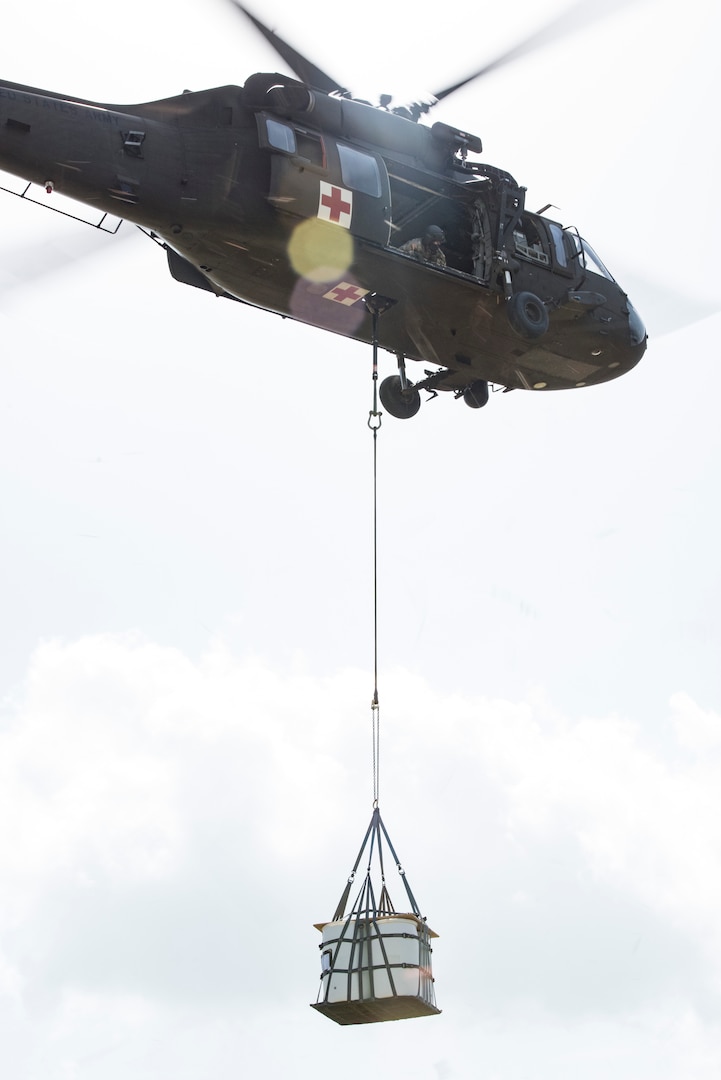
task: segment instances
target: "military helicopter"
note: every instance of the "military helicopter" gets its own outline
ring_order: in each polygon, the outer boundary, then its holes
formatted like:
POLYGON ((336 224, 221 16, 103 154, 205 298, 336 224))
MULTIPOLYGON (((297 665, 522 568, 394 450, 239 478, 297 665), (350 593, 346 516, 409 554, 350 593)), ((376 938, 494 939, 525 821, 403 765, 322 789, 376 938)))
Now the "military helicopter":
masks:
MULTIPOLYGON (((391 415, 406 419, 419 411, 422 389, 434 398, 442 390, 478 409, 488 401, 490 388, 544 390, 591 386, 619 376, 637 364, 646 349, 646 329, 627 296, 580 233, 525 207, 525 191, 508 172, 480 160, 481 138, 443 123, 422 124, 429 102, 394 107, 386 95, 377 107, 358 99, 256 18, 237 0, 232 1, 282 57, 297 78, 277 73, 252 74, 242 86, 225 86, 132 106, 103 104, 10 82, 0 82, 0 169, 136 224, 165 250, 171 275, 182 283, 378 346, 395 355, 399 371, 380 385, 381 402, 391 415), (407 242, 425 235, 432 226, 443 233, 444 267, 403 249, 407 242), (406 361, 422 365, 422 377, 410 381, 406 361)), ((531 48, 544 36, 539 32, 482 69, 434 95, 436 101, 531 48)))

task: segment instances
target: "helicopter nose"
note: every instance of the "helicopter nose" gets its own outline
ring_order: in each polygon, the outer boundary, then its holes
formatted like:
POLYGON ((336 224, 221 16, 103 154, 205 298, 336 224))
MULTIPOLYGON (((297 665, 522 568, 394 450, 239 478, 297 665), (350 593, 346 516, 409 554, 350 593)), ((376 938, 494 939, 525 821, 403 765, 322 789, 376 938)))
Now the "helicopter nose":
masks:
POLYGON ((645 326, 640 316, 631 302, 627 300, 628 313, 629 319, 629 328, 632 344, 637 345, 642 344, 646 339, 647 335, 645 326))

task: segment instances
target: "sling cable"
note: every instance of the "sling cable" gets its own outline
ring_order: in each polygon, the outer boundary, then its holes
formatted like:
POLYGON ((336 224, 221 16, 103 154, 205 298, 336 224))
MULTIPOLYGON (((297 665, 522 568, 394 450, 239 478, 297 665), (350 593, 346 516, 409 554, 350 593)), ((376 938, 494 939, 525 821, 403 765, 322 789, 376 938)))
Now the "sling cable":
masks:
POLYGON ((420 912, 404 870, 379 813, 380 737, 380 714, 378 688, 377 438, 383 416, 378 410, 378 318, 396 302, 374 293, 363 299, 372 319, 373 372, 373 401, 367 424, 373 435, 373 585, 374 607, 374 689, 371 707, 372 733, 373 810, 371 820, 331 921, 314 924, 322 934, 320 985, 316 1002, 311 1006, 340 1025, 366 1024, 437 1014, 431 964, 431 939, 437 937, 420 912), (390 897, 386 880, 384 847, 392 859, 405 888, 408 910, 397 912, 390 897), (352 901, 351 896, 362 859, 367 870, 352 901))

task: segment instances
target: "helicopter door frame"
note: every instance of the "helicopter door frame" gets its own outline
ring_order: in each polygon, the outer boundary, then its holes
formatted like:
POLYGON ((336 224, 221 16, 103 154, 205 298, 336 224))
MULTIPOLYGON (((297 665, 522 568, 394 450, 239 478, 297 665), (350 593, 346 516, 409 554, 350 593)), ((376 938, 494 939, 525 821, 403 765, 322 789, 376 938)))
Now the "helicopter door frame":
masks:
POLYGON ((317 218, 346 228, 355 236, 384 245, 388 243, 390 232, 390 184, 385 163, 380 155, 364 147, 360 148, 345 140, 338 140, 290 121, 286 121, 268 113, 258 113, 257 120, 260 146, 270 152, 271 163, 268 199, 278 210, 303 219, 317 218))
POLYGON ((316 215, 318 206, 318 182, 329 178, 324 140, 321 135, 267 113, 258 113, 257 120, 260 147, 269 151, 271 162, 268 201, 278 209, 303 218, 308 218, 316 215))
POLYGON ((573 280, 580 281, 583 275, 583 267, 579 258, 577 248, 568 229, 556 222, 542 217, 536 220, 542 222, 549 239, 548 249, 551 255, 553 269, 555 273, 561 274, 573 280))
POLYGON ((338 179, 346 198, 351 202, 351 220, 348 227, 355 236, 386 246, 389 242, 391 230, 391 205, 390 182, 385 161, 381 155, 364 147, 359 147, 346 140, 327 138, 328 155, 331 171, 338 179))

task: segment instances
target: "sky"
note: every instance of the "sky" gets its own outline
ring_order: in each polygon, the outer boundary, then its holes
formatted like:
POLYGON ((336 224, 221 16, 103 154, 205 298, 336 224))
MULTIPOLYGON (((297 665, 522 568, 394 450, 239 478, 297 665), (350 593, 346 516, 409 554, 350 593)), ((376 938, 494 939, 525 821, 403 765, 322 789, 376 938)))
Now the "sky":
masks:
MULTIPOLYGON (((721 278, 718 262, 718 6, 712 0, 607 2, 606 17, 443 101, 432 117, 483 136, 485 158, 528 186, 527 203, 579 228, 630 295, 650 331, 648 353, 632 373, 604 386, 554 394, 495 394, 481 413, 441 396, 408 422, 383 417, 379 450, 379 682, 381 725, 380 809, 422 911, 437 934, 433 960, 440 1017, 343 1029, 311 1010, 319 978, 317 922, 331 918, 372 812, 371 699, 373 689, 371 356, 368 348, 174 283, 159 249, 125 224, 113 238, 0 193, 0 597, 0 1035, 4 1074, 16 1080, 183 1080, 308 1077, 339 1063, 349 1080, 377 1073, 427 1080, 716 1080, 721 1069, 721 643, 719 361, 721 278)), ((243 80, 283 66, 223 0, 128 1, 115 13, 100 4, 40 2, 4 13, 3 78, 101 101, 131 103, 243 80)), ((399 100, 451 84, 563 10, 562 2, 520 0, 500 18, 455 0, 428 15, 368 0, 361 16, 310 0, 292 11, 274 0, 253 10, 363 98, 391 91, 399 100)), ((393 357, 381 356, 381 377, 395 372, 393 357)))

